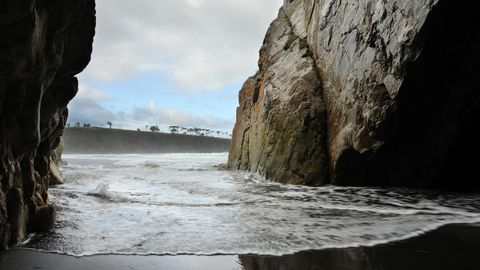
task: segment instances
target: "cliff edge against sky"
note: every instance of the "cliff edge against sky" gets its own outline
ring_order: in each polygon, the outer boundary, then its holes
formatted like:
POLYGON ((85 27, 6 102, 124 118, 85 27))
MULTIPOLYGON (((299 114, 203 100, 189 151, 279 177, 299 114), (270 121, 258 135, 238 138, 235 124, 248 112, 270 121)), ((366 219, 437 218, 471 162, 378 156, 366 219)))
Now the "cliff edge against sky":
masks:
POLYGON ((55 215, 55 209, 49 202, 47 192, 51 166, 51 153, 58 143, 64 128, 68 112, 66 106, 75 95, 78 88, 78 81, 74 76, 83 70, 90 61, 95 25, 95 0, 57 0, 49 1, 27 0, 14 0, 0 3, 0 186, 0 250, 10 244, 14 244, 23 239, 28 232, 47 230, 53 226, 55 215))
POLYGON ((473 128, 480 122, 480 66, 480 35, 475 26, 474 3, 442 0, 384 0, 378 1, 296 0, 287 1, 268 31, 260 52, 259 71, 245 82, 239 94, 239 104, 229 159, 229 167, 259 172, 272 180, 288 183, 319 185, 323 184, 433 187, 454 189, 480 186, 479 175, 473 158, 480 150, 473 128))

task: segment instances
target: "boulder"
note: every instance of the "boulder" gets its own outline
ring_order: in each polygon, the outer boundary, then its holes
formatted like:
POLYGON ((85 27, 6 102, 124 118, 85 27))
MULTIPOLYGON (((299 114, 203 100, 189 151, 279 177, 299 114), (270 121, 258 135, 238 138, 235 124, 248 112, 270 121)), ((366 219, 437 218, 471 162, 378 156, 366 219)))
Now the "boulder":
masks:
POLYGON ((50 168, 49 177, 48 181, 49 185, 59 185, 64 184, 64 178, 62 174, 57 166, 57 165, 51 158, 50 163, 50 168))

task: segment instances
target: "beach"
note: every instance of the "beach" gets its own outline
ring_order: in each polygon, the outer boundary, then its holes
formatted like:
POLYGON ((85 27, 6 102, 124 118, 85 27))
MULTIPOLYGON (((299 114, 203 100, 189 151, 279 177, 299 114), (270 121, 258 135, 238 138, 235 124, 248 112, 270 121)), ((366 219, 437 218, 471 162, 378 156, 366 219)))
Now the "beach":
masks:
POLYGON ((99 270, 115 269, 120 270, 151 270, 155 269, 170 270, 191 270, 195 269, 224 270, 236 269, 253 270, 270 270, 279 269, 283 270, 344 269, 350 270, 371 269, 379 270, 384 269, 442 269, 469 270, 480 269, 480 257, 477 253, 480 249, 480 224, 456 224, 442 227, 414 238, 370 247, 361 247, 329 249, 314 251, 306 251, 291 255, 280 256, 232 255, 198 256, 181 255, 175 256, 101 255, 78 257, 13 248, 0 254, 0 270, 20 270, 37 269, 60 270, 92 269, 99 270))

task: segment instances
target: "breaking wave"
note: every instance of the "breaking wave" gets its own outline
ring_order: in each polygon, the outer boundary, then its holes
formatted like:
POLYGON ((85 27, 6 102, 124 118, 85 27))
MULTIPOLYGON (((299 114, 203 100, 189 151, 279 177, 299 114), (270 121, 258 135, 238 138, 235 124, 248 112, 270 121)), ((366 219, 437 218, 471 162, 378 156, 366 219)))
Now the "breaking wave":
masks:
POLYGON ((46 235, 35 235, 23 247, 78 256, 98 254, 139 254, 143 255, 188 254, 204 255, 219 254, 246 254, 285 255, 305 250, 342 247, 367 246, 413 237, 443 225, 454 223, 480 223, 480 196, 476 194, 464 194, 429 192, 406 189, 356 188, 330 186, 322 187, 309 187, 277 184, 267 181, 255 174, 218 170, 215 165, 226 162, 227 154, 169 154, 165 155, 116 155, 90 156, 70 155, 65 157, 68 162, 62 169, 66 180, 64 185, 50 189, 50 198, 58 207, 58 222, 54 231, 46 235))

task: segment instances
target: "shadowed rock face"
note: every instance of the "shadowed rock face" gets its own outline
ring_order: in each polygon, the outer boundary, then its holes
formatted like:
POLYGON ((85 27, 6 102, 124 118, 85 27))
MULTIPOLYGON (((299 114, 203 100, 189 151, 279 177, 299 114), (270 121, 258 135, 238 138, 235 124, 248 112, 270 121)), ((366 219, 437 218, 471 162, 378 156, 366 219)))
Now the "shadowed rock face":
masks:
POLYGON ((295 0, 282 8, 277 19, 271 25, 260 53, 259 72, 246 82, 240 93, 240 100, 229 160, 229 167, 257 171, 276 181, 317 185, 323 184, 438 187, 453 189, 480 186, 480 172, 475 169, 473 156, 480 150, 471 129, 480 121, 479 63, 480 35, 475 27, 474 4, 442 0, 390 1, 295 0))
POLYGON ((74 76, 83 70, 90 60, 95 26, 95 0, 58 0, 48 1, 26 0, 0 0, 0 185, 0 249, 10 244, 14 244, 23 239, 27 232, 44 231, 52 227, 55 216, 55 208, 49 203, 47 192, 51 166, 51 154, 58 144, 68 114, 66 106, 77 92, 78 82, 74 76))

